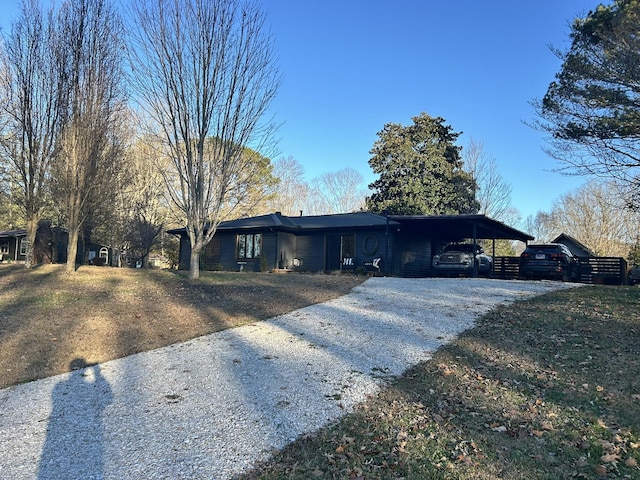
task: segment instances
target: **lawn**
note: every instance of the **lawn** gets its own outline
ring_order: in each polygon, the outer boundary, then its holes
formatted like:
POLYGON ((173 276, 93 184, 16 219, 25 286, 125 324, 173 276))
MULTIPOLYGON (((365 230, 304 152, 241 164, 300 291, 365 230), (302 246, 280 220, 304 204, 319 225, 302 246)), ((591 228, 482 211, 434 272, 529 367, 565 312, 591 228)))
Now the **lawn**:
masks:
POLYGON ((73 275, 64 274, 64 265, 47 265, 28 271, 18 265, 0 265, 0 388, 65 372, 74 358, 83 358, 89 363, 97 363, 168 345, 229 328, 265 319, 346 294, 367 277, 348 275, 257 274, 233 272, 203 272, 201 279, 196 285, 188 281, 186 273, 157 270, 118 269, 106 267, 82 267, 73 275))

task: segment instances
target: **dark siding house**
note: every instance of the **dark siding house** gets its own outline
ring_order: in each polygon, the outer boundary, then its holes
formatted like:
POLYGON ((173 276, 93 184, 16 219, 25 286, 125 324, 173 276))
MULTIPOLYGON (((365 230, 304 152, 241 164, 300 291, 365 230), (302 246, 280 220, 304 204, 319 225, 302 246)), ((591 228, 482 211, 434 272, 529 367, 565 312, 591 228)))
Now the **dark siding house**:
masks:
MULTIPOLYGON (((52 226, 48 221, 42 221, 38 226, 34 248, 34 263, 39 264, 64 263, 67 261, 68 232, 61 228, 52 226)), ((9 263, 25 261, 27 244, 25 229, 0 231, 0 262, 9 263)), ((103 245, 91 244, 87 255, 91 263, 105 265, 111 265, 113 255, 112 250, 103 245)), ((79 240, 76 263, 82 264, 84 259, 85 247, 83 242, 79 240)))
MULTIPOLYGON (((432 275, 431 256, 445 243, 465 239, 513 239, 525 242, 534 238, 529 235, 482 215, 405 216, 401 215, 384 216, 366 212, 313 216, 285 216, 277 212, 271 214, 222 222, 200 260, 204 269, 259 271, 285 270, 310 272, 362 270, 389 275, 409 277, 423 277, 432 275)), ((185 228, 168 231, 180 238, 180 268, 188 269, 191 249, 185 228)))
MULTIPOLYGON (((66 261, 66 249, 68 241, 68 234, 62 229, 53 227, 47 222, 41 222, 38 227, 34 248, 34 261, 39 264, 60 263, 66 261)), ((27 242, 27 233, 25 229, 3 231, 0 233, 0 261, 5 262, 22 262, 26 260, 27 242)))

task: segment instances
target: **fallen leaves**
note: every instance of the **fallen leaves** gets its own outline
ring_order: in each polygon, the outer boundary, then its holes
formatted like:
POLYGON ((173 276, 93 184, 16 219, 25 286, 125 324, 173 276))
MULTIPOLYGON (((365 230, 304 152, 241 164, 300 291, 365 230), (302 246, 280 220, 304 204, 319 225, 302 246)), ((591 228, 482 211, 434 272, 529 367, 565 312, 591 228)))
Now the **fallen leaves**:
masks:
POLYGON ((615 463, 620 459, 620 455, 612 454, 608 453, 601 456, 600 459, 603 463, 615 463))

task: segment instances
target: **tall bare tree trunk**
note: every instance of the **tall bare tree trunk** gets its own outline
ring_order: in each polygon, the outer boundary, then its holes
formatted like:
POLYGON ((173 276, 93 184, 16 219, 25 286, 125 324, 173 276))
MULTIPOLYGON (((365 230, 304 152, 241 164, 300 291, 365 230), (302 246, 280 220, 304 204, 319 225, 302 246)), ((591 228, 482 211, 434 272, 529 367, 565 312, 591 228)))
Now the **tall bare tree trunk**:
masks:
POLYGON ((199 280, 199 263, 200 259, 201 249, 192 248, 190 256, 189 275, 189 280, 199 280))
POLYGON ((60 127, 60 114, 61 82, 55 59, 55 30, 52 20, 52 14, 45 16, 37 0, 25 0, 21 5, 20 15, 12 25, 10 34, 0 44, 0 120, 3 128, 0 137, 0 158, 5 162, 11 177, 18 189, 18 193, 15 197, 25 216, 28 242, 25 263, 27 269, 34 264, 34 249, 38 223, 48 195, 48 178, 60 127))
POLYGON ((56 157, 52 166, 53 185, 56 198, 63 202, 69 237, 68 254, 66 270, 69 274, 75 271, 79 233, 93 210, 102 206, 101 200, 113 186, 112 179, 116 177, 114 166, 119 165, 123 154, 120 138, 120 120, 123 115, 124 93, 122 86, 122 26, 114 10, 110 7, 109 0, 67 0, 62 5, 57 18, 60 41, 58 54, 60 71, 64 72, 67 83, 63 126, 56 157))
POLYGON ((38 225, 38 217, 35 215, 33 215, 29 218, 27 218, 26 226, 27 236, 26 235, 27 244, 25 262, 25 268, 31 268, 34 263, 34 251, 37 233, 38 225))
POLYGON ((65 269, 65 273, 70 274, 74 273, 76 270, 76 262, 78 242, 79 235, 77 227, 73 229, 69 229, 69 233, 67 253, 67 260, 65 269))

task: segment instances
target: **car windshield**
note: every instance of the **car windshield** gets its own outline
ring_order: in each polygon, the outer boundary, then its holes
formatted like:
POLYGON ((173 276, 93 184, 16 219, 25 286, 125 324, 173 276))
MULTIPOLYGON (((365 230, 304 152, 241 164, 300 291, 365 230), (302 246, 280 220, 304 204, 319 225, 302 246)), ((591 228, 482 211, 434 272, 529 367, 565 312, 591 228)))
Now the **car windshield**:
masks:
POLYGON ((552 252, 554 253, 560 251, 559 247, 555 245, 531 245, 526 248, 526 251, 530 252, 534 251, 535 252, 552 252))
POLYGON ((448 245, 444 248, 444 252, 456 252, 473 253, 473 246, 469 244, 455 244, 451 245, 448 245))

